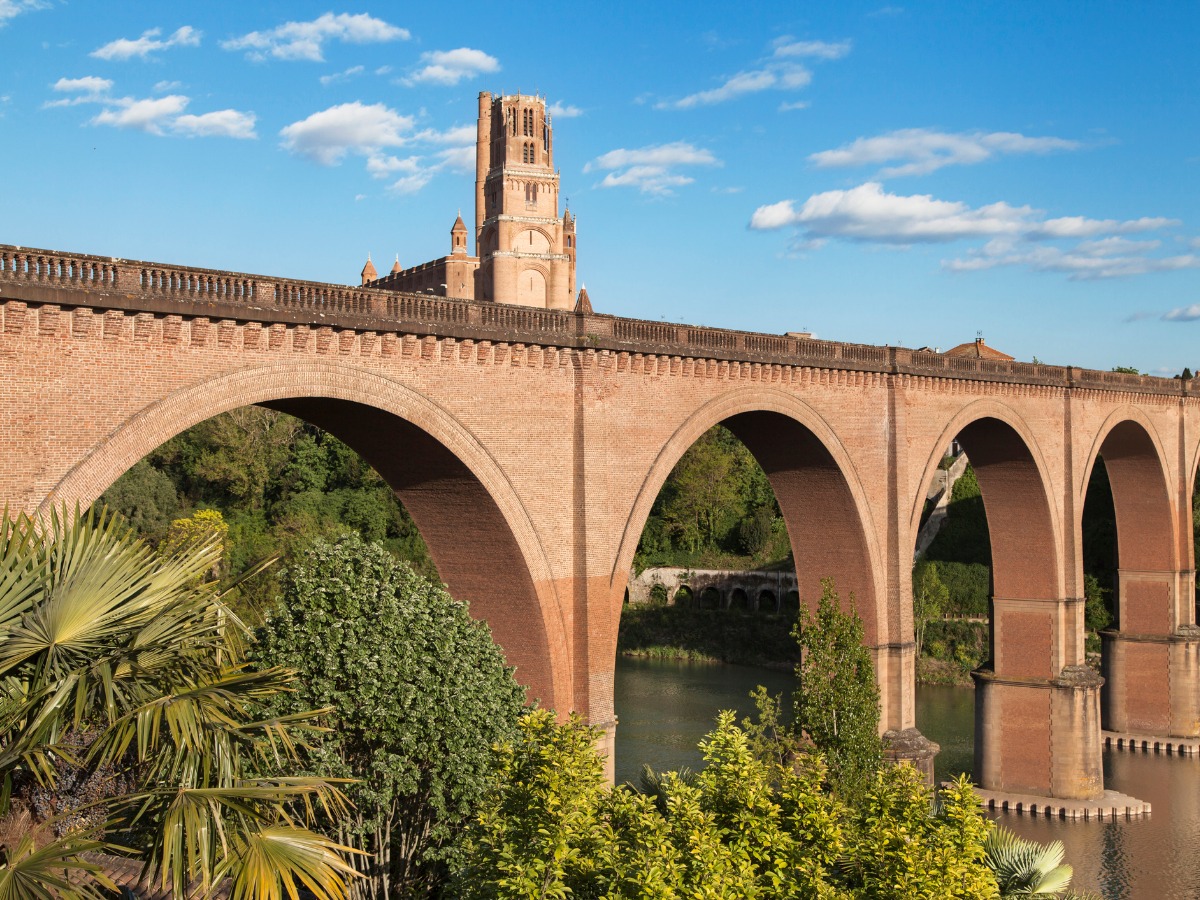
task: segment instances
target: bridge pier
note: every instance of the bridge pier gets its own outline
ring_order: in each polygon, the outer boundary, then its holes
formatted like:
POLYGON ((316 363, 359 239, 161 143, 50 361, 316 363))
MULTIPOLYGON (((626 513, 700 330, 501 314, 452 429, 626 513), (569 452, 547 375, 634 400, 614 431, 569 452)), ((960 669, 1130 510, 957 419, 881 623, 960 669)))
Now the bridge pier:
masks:
POLYGON ((1102 700, 1103 729, 1120 735, 1135 734, 1175 738, 1200 738, 1200 629, 1195 624, 1193 572, 1120 570, 1118 585, 1118 629, 1102 632, 1102 666, 1107 685, 1102 700))
POLYGON ((1068 666, 1054 679, 1003 675, 983 668, 972 673, 976 686, 975 747, 974 780, 983 790, 1005 795, 1031 795, 1070 800, 1095 800, 1104 794, 1100 721, 1100 689, 1104 680, 1087 666, 1068 666))
POLYGON ((1103 696, 1102 717, 1104 730, 1122 735, 1135 734, 1177 738, 1200 738, 1200 627, 1186 624, 1171 634, 1130 634, 1119 631, 1101 632, 1103 651, 1102 664, 1107 686, 1103 696))

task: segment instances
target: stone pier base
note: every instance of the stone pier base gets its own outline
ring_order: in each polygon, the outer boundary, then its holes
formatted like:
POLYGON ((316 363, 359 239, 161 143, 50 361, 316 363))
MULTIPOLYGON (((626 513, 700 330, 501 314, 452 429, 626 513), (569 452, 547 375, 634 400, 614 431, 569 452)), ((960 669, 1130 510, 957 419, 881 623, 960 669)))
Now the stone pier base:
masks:
POLYGON ((1113 791, 1106 791, 1098 798, 1091 800, 1068 800, 977 789, 983 807, 992 812, 1004 812, 1071 820, 1113 820, 1151 815, 1151 804, 1113 791))
POLYGON ((1200 737, 1187 738, 1138 734, 1126 734, 1108 731, 1102 733, 1106 749, 1169 755, 1180 755, 1193 756, 1200 755, 1200 737))
POLYGON ((888 730, 882 737, 884 744, 883 758, 889 763, 911 765, 923 774, 927 785, 932 787, 934 783, 934 760, 940 749, 940 745, 929 740, 915 728, 899 730, 888 730))

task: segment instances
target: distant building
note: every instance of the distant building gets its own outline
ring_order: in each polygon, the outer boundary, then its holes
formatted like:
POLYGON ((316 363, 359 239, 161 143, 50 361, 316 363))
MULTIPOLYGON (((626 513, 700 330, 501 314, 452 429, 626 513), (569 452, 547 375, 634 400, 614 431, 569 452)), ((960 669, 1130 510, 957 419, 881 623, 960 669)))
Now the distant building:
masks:
POLYGON ((479 95, 476 158, 475 256, 468 255, 468 230, 460 214, 452 226, 450 255, 405 269, 397 261, 389 274, 380 278, 369 258, 361 274, 363 286, 556 309, 572 309, 575 305, 576 223, 569 210, 558 216, 559 174, 553 169, 553 132, 544 97, 519 95, 495 97, 485 91, 479 95))
POLYGON ((978 337, 972 342, 960 344, 946 351, 944 355, 948 357, 963 357, 1005 361, 1013 361, 1014 357, 986 345, 982 337, 978 337))

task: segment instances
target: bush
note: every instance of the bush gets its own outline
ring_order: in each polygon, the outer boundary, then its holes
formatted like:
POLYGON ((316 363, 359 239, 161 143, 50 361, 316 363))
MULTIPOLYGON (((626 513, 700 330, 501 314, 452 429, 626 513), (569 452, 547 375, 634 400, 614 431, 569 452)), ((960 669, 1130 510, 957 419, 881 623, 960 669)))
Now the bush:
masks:
POLYGON ((370 854, 355 861, 367 878, 354 883, 359 897, 403 896, 428 891, 439 883, 463 825, 491 783, 490 747, 511 735, 523 705, 523 696, 485 624, 471 619, 465 605, 454 601, 441 587, 422 578, 377 545, 350 534, 334 543, 319 540, 285 572, 281 600, 260 630, 259 662, 297 670, 299 689, 275 708, 281 715, 306 706, 330 707, 321 723, 331 730, 312 739, 303 757, 309 770, 357 780, 346 791, 357 807, 352 815, 333 823, 340 840, 370 854))

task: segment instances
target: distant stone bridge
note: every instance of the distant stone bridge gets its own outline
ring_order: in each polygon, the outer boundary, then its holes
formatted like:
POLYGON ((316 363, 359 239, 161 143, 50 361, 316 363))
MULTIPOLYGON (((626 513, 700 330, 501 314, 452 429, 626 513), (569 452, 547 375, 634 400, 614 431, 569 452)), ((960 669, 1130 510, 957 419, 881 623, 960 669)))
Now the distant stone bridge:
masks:
POLYGON ((810 602, 825 576, 857 601, 880 684, 883 729, 900 753, 928 757, 915 726, 911 565, 923 504, 945 449, 956 436, 973 463, 986 507, 993 554, 992 655, 977 677, 976 778, 984 788, 1069 799, 1100 797, 1103 787, 1101 721, 1112 731, 1191 738, 1200 734, 1200 634, 1195 627, 1191 500, 1200 452, 1200 383, 1040 365, 950 357, 932 353, 475 302, 0 245, 0 502, 32 512, 59 503, 91 502, 148 451, 215 413, 255 404, 297 415, 348 442, 380 472, 410 511, 452 593, 488 622, 532 696, 561 711, 575 709, 613 734, 613 683, 617 627, 635 549, 658 492, 683 453, 713 424, 726 425, 756 456, 772 484, 792 544, 800 595, 810 602), (1081 516, 1090 473, 1101 455, 1110 476, 1119 533, 1119 629, 1105 638, 1104 683, 1084 666, 1081 516))
POLYGON ((669 567, 653 567, 644 570, 628 581, 627 602, 638 604, 657 602, 692 605, 699 609, 740 610, 778 613, 788 609, 797 609, 800 600, 795 572, 785 571, 748 570, 744 571, 696 569, 669 567))

